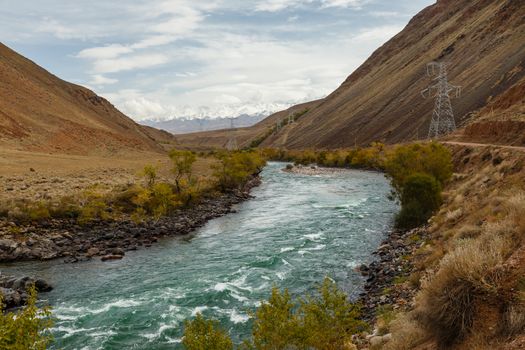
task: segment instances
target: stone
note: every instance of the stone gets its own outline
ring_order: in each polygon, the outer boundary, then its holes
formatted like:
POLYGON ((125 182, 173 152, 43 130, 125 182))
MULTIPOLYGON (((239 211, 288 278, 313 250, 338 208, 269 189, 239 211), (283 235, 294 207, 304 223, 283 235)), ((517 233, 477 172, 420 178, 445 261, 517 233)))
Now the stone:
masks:
POLYGON ((36 288, 38 292, 48 292, 52 290, 53 288, 48 282, 44 280, 39 278, 40 279, 36 279, 34 283, 36 288))
POLYGON ((8 239, 0 239, 0 250, 3 251, 12 251, 17 248, 18 244, 18 243, 12 240, 8 239))
POLYGON ((92 247, 87 250, 86 256, 91 257, 98 255, 100 252, 100 250, 99 249, 95 247, 92 247))
POLYGON ((121 255, 113 255, 109 254, 111 255, 106 255, 101 258, 102 261, 117 260, 119 260, 123 258, 123 256, 121 255))
POLYGON ((111 250, 111 254, 114 255, 120 255, 124 256, 125 255, 125 251, 121 248, 114 248, 111 250))
POLYGON ((2 296, 2 300, 5 305, 6 309, 17 307, 22 305, 24 301, 22 297, 18 291, 8 288, 6 288, 0 287, 0 293, 2 296))
POLYGON ((374 336, 369 339, 370 346, 371 345, 373 347, 378 347, 383 344, 383 337, 381 336, 374 336))

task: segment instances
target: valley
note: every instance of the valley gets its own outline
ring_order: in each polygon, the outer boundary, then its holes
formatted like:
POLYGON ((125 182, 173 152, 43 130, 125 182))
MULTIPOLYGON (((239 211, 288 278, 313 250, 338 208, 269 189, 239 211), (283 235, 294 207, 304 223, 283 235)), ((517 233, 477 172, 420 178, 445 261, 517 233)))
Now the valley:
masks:
MULTIPOLYGON (((266 41, 270 27, 283 35, 301 22, 299 37, 323 31, 306 23, 330 11, 329 28, 364 19, 388 23, 404 15, 396 11, 377 11, 378 2, 320 2, 259 4, 241 20, 224 8, 184 3, 181 9, 169 0, 146 10, 136 7, 125 15, 143 13, 142 21, 177 17, 140 34, 135 43, 105 41, 115 28, 96 38, 75 37, 75 30, 60 30, 55 36, 77 51, 68 57, 82 63, 66 72, 90 76, 89 88, 62 79, 0 42, 0 307, 0 349, 43 349, 332 350, 516 350, 525 347, 525 29, 525 3, 514 0, 437 0, 419 13, 352 72, 343 72, 329 49, 321 63, 311 44, 305 57, 291 54, 293 39, 266 41), (172 111, 229 111, 247 96, 256 104, 293 106, 267 116, 267 109, 253 116, 241 115, 232 129, 226 120, 161 120, 172 111), (439 79, 427 71, 428 62, 446 63, 448 83, 462 87, 423 97, 422 91, 439 79), (431 118, 442 112, 450 96, 456 129, 428 138, 431 118), (271 19, 261 36, 222 35, 219 23, 246 25, 271 19), (322 74, 345 81, 318 100, 291 105, 326 88, 322 74), (287 59, 294 59, 296 78, 283 74, 282 81, 270 81, 273 66, 284 67, 287 59), (200 65, 218 42, 221 56, 213 53, 213 69, 200 65), (213 27, 214 39, 204 43, 202 21, 213 27), (256 73, 256 82, 240 70, 247 62, 256 73), (311 8, 310 16, 283 16, 311 8), (182 106, 204 100, 210 107, 182 106), (97 47, 76 50, 86 40, 97 47), (133 112, 133 119, 117 108, 133 112)), ((387 25, 353 35, 347 44, 361 35, 368 39, 393 29, 387 25)), ((328 31, 315 45, 334 39, 328 31)), ((50 26, 40 26, 37 34, 45 36, 50 26)), ((130 22, 130 37, 138 34, 130 22)))

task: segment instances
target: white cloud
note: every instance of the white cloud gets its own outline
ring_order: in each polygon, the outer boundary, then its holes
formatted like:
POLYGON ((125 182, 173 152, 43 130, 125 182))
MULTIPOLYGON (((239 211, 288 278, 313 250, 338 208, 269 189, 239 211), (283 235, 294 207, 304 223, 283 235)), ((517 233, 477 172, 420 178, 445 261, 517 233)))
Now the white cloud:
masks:
POLYGON ((368 0, 322 0, 322 5, 324 8, 337 7, 350 8, 357 9, 361 9, 362 7, 368 0))
POLYGON ((270 12, 274 12, 281 11, 286 9, 309 5, 310 4, 314 4, 321 8, 326 8, 339 7, 346 8, 361 9, 364 4, 371 0, 267 0, 261 1, 256 5, 256 11, 270 12))
POLYGON ((15 3, 17 17, 0 12, 0 35, 28 45, 28 41, 49 47, 45 54, 55 59, 45 67, 68 79, 89 85, 101 92, 123 111, 135 119, 212 116, 234 116, 238 114, 270 113, 296 103, 319 98, 331 92, 382 43, 402 29, 409 15, 406 9, 429 4, 435 0, 400 0, 394 3, 387 0, 164 0, 135 0, 123 2, 110 2, 102 0, 78 0, 73 3, 60 0, 30 0, 15 3), (81 46, 73 54, 69 48, 81 46), (70 64, 63 72, 61 64, 70 64))
POLYGON ((128 55, 116 58, 104 59, 95 61, 93 67, 94 72, 99 73, 112 73, 130 70, 148 68, 160 65, 168 62, 168 56, 161 54, 137 54, 135 55, 128 55))
POLYGON ((47 17, 43 18, 42 22, 38 26, 36 31, 44 33, 49 33, 61 39, 69 39, 73 38, 78 37, 78 33, 70 27, 68 27, 60 23, 56 20, 47 17))
POLYGON ((304 1, 298 0, 267 0, 265 1, 259 2, 256 6, 256 10, 259 11, 273 12, 280 11, 287 8, 292 7, 294 7, 302 3, 304 1))
POLYGON ((358 34, 352 37, 352 40, 359 42, 367 42, 371 41, 376 42, 383 42, 391 38, 400 32, 404 27, 400 25, 388 25, 386 26, 374 27, 361 30, 358 34))
POLYGON ((398 12, 394 11, 372 11, 368 14, 374 17, 383 18, 388 18, 403 17, 404 15, 398 12))
POLYGON ((130 53, 133 51, 132 48, 117 44, 110 45, 85 49, 81 51, 77 54, 77 57, 87 59, 92 59, 96 60, 103 59, 110 59, 115 58, 123 54, 130 53))
POLYGON ((100 74, 95 74, 96 75, 93 75, 91 80, 88 84, 98 86, 115 84, 118 82, 118 79, 109 78, 104 76, 100 74))

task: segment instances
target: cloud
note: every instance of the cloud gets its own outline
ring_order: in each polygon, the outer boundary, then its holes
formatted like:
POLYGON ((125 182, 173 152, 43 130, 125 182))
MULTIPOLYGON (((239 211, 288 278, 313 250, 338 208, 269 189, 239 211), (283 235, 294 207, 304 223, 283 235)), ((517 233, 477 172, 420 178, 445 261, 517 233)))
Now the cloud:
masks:
POLYGON ((374 17, 385 18, 389 18, 404 17, 405 15, 395 11, 372 11, 368 14, 374 17))
POLYGON ((133 49, 119 44, 113 44, 109 45, 100 47, 95 47, 87 49, 82 50, 75 56, 79 58, 90 59, 98 60, 101 59, 110 59, 115 58, 123 54, 130 53, 134 50, 133 49))
POLYGON ((98 86, 115 84, 118 82, 118 79, 115 79, 109 78, 99 74, 95 74, 96 75, 93 75, 91 80, 88 84, 98 86))
POLYGON ((399 33, 403 29, 403 25, 388 25, 384 26, 376 27, 371 28, 363 29, 356 35, 352 37, 352 40, 358 42, 367 42, 371 41, 376 42, 380 42, 385 41, 399 33))
POLYGON ((93 71, 97 73, 112 73, 137 69, 151 68, 168 62, 168 56, 161 54, 137 54, 135 55, 131 55, 115 58, 95 60, 93 67, 93 71))
POLYGON ((381 44, 401 30, 411 13, 435 0, 297 0, 135 0, 123 2, 110 2, 102 0, 78 0, 73 3, 60 0, 28 0, 14 3, 7 11, 0 11, 0 36, 21 44, 46 47, 44 60, 33 54, 32 60, 47 62, 46 68, 67 79, 91 85, 124 112, 137 120, 153 118, 234 116, 238 114, 270 113, 297 103, 322 97, 330 93, 381 44))
POLYGON ((368 0, 322 0, 322 8, 339 7, 346 8, 361 9, 364 4, 368 2, 368 0))
POLYGON ((76 38, 80 35, 72 28, 64 25, 58 22, 57 20, 45 17, 42 21, 37 27, 37 31, 44 33, 49 33, 61 39, 69 39, 76 38))
POLYGON ((268 0, 259 2, 256 6, 256 11, 269 12, 274 12, 281 11, 286 9, 293 8, 310 5, 314 4, 316 7, 323 8, 328 8, 337 7, 346 8, 361 9, 364 4, 371 0, 268 0))
POLYGON ((294 7, 299 5, 304 2, 300 0, 265 0, 267 1, 259 2, 256 6, 256 10, 258 11, 273 12, 280 11, 287 8, 292 7, 294 7))

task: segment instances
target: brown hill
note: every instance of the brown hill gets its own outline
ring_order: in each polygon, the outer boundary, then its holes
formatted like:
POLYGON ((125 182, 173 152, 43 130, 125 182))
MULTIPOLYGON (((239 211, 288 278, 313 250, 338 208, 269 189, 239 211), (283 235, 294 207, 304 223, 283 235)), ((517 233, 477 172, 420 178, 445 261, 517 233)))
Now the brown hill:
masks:
POLYGON ((142 127, 120 112, 105 99, 83 87, 63 81, 27 59, 0 43, 0 146, 6 148, 37 152, 110 156, 125 153, 142 151, 149 152, 161 152, 164 148, 156 141, 160 139, 164 142, 170 141, 171 136, 158 131, 142 127))
MULTIPOLYGON (((523 90, 525 80, 525 2, 514 0, 440 0, 428 7, 413 18, 404 30, 380 48, 335 91, 323 100, 311 106, 310 110, 296 123, 286 127, 263 142, 262 146, 280 146, 288 148, 305 148, 309 147, 332 148, 365 145, 374 141, 393 143, 426 137, 433 107, 432 99, 423 99, 420 92, 432 82, 425 74, 426 63, 433 61, 444 61, 450 63, 449 76, 451 83, 464 87, 461 98, 453 101, 457 122, 461 126, 474 123, 478 120, 499 120, 488 129, 502 129, 505 137, 493 136, 490 141, 502 140, 513 143, 522 137, 518 130, 522 130, 525 117, 523 90), (501 121, 511 118, 520 129, 501 121)), ((213 145, 224 144, 224 140, 218 142, 219 133, 205 133, 192 136, 192 143, 205 144, 210 138, 214 139, 213 145)), ((464 138, 486 138, 487 127, 477 125, 470 128, 464 138)), ((242 130, 243 135, 252 134, 258 135, 261 130, 242 130)))

